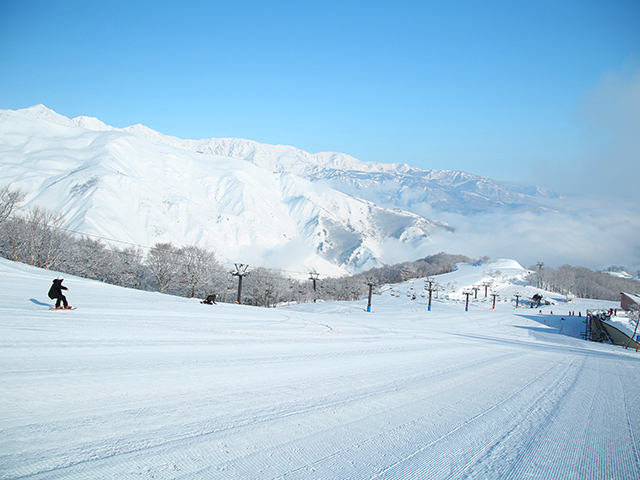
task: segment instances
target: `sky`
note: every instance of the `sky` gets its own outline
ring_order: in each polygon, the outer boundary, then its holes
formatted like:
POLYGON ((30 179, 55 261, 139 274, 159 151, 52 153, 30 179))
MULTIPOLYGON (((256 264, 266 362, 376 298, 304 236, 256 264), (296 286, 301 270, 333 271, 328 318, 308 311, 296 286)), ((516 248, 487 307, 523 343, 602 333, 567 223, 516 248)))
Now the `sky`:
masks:
POLYGON ((619 182, 621 195, 640 199, 634 180, 640 172, 640 4, 637 0, 577 1, 327 1, 321 2, 277 1, 82 1, 0 1, 0 109, 24 108, 41 103, 67 117, 89 115, 117 128, 139 123, 165 134, 186 138, 237 137, 273 144, 288 144, 310 152, 335 151, 349 154, 363 161, 402 162, 424 169, 460 170, 496 179, 578 190, 596 188, 600 182, 619 182), (631 174, 619 176, 619 168, 626 168, 631 174))

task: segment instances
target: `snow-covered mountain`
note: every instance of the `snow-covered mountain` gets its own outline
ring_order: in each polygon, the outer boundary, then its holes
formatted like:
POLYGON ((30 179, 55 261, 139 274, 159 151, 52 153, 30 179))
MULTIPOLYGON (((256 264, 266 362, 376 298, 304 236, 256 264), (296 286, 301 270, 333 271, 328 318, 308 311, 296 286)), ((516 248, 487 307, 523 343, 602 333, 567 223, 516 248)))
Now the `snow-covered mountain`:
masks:
MULTIPOLYGON (((450 231, 447 225, 407 211, 387 209, 304 178, 294 169, 267 169, 259 162, 238 161, 233 155, 209 148, 205 156, 197 142, 166 137, 143 126, 135 126, 121 129, 108 126, 94 118, 80 117, 69 119, 40 105, 22 110, 0 112, 0 145, 2 186, 9 183, 27 192, 27 205, 40 205, 63 215, 70 230, 143 245, 169 240, 177 245, 192 244, 212 249, 223 259, 263 264, 285 268, 314 269, 333 274, 356 271, 386 262, 385 255, 402 245, 418 248, 429 243, 429 236, 434 230, 450 231)), ((339 160, 330 164, 337 168, 339 160)))
POLYGON ((134 125, 120 129, 108 126, 96 118, 80 116, 71 120, 40 105, 24 110, 28 115, 50 120, 62 125, 77 126, 98 131, 125 131, 158 143, 197 153, 245 160, 274 173, 291 173, 313 182, 321 181, 335 189, 373 202, 380 206, 403 209, 420 213, 420 205, 427 204, 434 210, 466 214, 482 212, 495 207, 504 207, 511 210, 540 210, 546 208, 547 199, 561 197, 557 193, 541 187, 502 182, 460 171, 438 170, 423 170, 404 163, 389 163, 363 162, 349 155, 335 152, 322 152, 313 154, 291 146, 262 144, 251 140, 232 138, 214 138, 198 140, 186 140, 162 134, 143 125, 134 125))
POLYGON ((543 260, 547 265, 576 264, 598 269, 616 264, 639 269, 637 234, 640 224, 634 209, 606 202, 606 191, 593 198, 563 197, 542 188, 509 184, 457 171, 421 170, 402 163, 386 164, 360 161, 346 154, 326 152, 312 154, 290 146, 262 144, 248 140, 225 138, 186 140, 162 134, 140 124, 118 129, 90 117, 66 118, 41 105, 21 110, 0 110, 0 188, 10 183, 28 193, 26 207, 40 205, 64 214, 68 229, 147 246, 165 240, 178 245, 193 244, 214 250, 222 260, 308 272, 311 268, 325 274, 356 272, 380 264, 412 260, 443 251, 471 256, 511 257, 528 266, 543 260))
MULTIPOLYGON (((546 208, 547 199, 560 197, 557 193, 545 188, 496 181, 483 177, 459 171, 439 170, 424 170, 401 163, 387 164, 361 161, 344 153, 324 152, 312 154, 291 146, 262 144, 254 141, 234 138, 215 138, 200 140, 183 140, 175 137, 163 135, 142 125, 136 125, 123 129, 153 141, 204 154, 242 159, 275 173, 289 172, 313 182, 322 182, 339 191, 365 199, 387 208, 400 208, 421 214, 424 205, 439 211, 460 213, 465 215, 485 211, 490 208, 501 207, 511 210, 529 210, 538 211, 546 208)), ((78 124, 97 120, 79 117, 78 124)))

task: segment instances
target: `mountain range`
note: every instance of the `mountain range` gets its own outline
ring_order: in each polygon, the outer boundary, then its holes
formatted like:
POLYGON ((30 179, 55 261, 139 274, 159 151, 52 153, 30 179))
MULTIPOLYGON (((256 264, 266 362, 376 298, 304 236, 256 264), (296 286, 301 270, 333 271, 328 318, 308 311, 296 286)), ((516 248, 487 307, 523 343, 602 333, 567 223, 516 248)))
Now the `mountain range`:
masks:
POLYGON ((0 187, 10 184, 26 192, 25 208, 38 204, 64 216, 65 228, 75 232, 145 246, 167 241, 179 245, 192 244, 214 250, 222 261, 247 263, 304 272, 315 270, 331 275, 357 272, 382 264, 412 259, 442 250, 448 239, 456 238, 458 227, 441 219, 448 215, 468 217, 490 211, 509 215, 544 212, 559 195, 546 189, 506 183, 458 171, 422 170, 400 162, 390 164, 363 162, 343 153, 309 153, 291 146, 261 144, 250 140, 227 138, 186 140, 164 135, 140 124, 118 129, 91 117, 67 118, 41 105, 19 110, 0 110, 0 187))
MULTIPOLYGON (((538 210, 544 207, 544 199, 561 197, 557 193, 545 188, 501 182, 459 171, 437 170, 423 170, 404 163, 387 163, 364 162, 344 153, 326 152, 312 154, 291 146, 262 144, 254 141, 234 138, 215 138, 200 140, 185 140, 161 134, 142 125, 136 125, 122 129, 155 142, 198 153, 244 160, 274 173, 290 173, 313 182, 322 181, 336 190, 365 199, 387 208, 400 208, 412 211, 420 204, 428 204, 432 209, 463 214, 485 211, 489 208, 504 207, 513 210, 538 210)), ((89 124, 89 120, 84 120, 84 124, 89 124)), ((103 128, 110 128, 103 124, 103 128)))

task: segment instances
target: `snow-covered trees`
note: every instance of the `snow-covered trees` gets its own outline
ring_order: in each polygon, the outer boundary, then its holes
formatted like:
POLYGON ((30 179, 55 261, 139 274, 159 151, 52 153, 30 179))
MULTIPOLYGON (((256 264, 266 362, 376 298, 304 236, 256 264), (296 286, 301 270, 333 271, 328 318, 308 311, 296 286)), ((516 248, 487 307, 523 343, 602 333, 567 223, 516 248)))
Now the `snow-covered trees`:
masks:
MULTIPOLYGON (((164 293, 203 298, 210 294, 216 294, 221 301, 235 301, 235 296, 226 294, 234 289, 231 275, 226 268, 218 262, 214 253, 200 247, 189 245, 177 247, 169 243, 159 243, 148 249, 132 246, 120 248, 106 244, 103 240, 87 236, 74 236, 62 229, 63 220, 62 216, 39 206, 32 207, 26 213, 16 214, 16 208, 24 198, 23 192, 5 187, 0 192, 0 255, 11 260, 105 282, 133 288, 157 290, 164 293)), ((293 301, 295 296, 291 293, 300 291, 299 282, 288 279, 273 271, 263 268, 256 268, 246 284, 242 302, 253 305, 270 305, 284 301, 293 301)))
POLYGON ((149 251, 146 257, 146 263, 155 280, 157 286, 157 290, 161 293, 165 293, 172 285, 175 280, 176 275, 178 271, 176 250, 174 246, 169 243, 156 243, 149 251))
POLYGON ((159 292, 181 295, 188 297, 202 297, 219 292, 223 287, 225 279, 225 274, 214 253, 205 249, 194 246, 185 246, 178 248, 169 243, 159 243, 150 249, 145 258, 145 262, 159 292))
POLYGON ((0 237, 0 254, 6 258, 42 268, 49 269, 55 265, 62 251, 62 243, 65 237, 64 233, 59 229, 62 222, 62 216, 37 206, 31 208, 25 216, 16 216, 12 215, 3 219, 0 237))
POLYGON ((5 220, 0 227, 0 255, 11 260, 26 263, 26 259, 21 255, 26 241, 26 221, 22 218, 13 217, 5 220))
POLYGON ((192 298, 197 296, 204 297, 219 290, 224 283, 224 275, 222 267, 217 260, 214 253, 203 248, 192 246, 185 246, 175 251, 177 258, 178 268, 177 272, 181 287, 179 290, 182 295, 192 298))
POLYGON ((142 249, 138 247, 127 247, 122 249, 112 248, 113 255, 112 259, 114 263, 114 273, 115 275, 114 284, 130 288, 143 289, 146 281, 147 268, 144 264, 144 253, 142 249))
POLYGON ((113 256, 105 244, 98 240, 83 236, 84 237, 69 239, 64 242, 65 245, 58 264, 62 264, 66 272, 86 278, 97 280, 107 281, 110 283, 116 283, 116 275, 111 271, 115 266, 112 258, 113 256))
POLYGON ((55 265, 57 259, 62 251, 64 235, 60 229, 63 219, 61 215, 40 207, 36 206, 30 209, 27 218, 28 241, 27 245, 29 261, 28 264, 43 268, 48 269, 55 265))
POLYGON ((0 225, 11 216, 15 210, 25 198, 25 194, 19 189, 14 189, 9 185, 8 185, 0 189, 0 225))
POLYGON ((589 298, 611 300, 619 300, 621 291, 640 294, 640 281, 617 277, 605 271, 595 271, 582 267, 575 267, 568 265, 564 265, 556 269, 546 266, 541 268, 531 267, 535 271, 530 277, 530 282, 539 288, 563 294, 573 294, 581 298, 589 298))
POLYGON ((398 283, 409 280, 413 278, 420 278, 447 273, 453 270, 457 263, 470 263, 474 261, 465 255, 454 255, 441 252, 412 262, 405 262, 383 267, 370 269, 369 271, 356 275, 363 278, 367 277, 375 279, 375 282, 379 284, 398 283))
POLYGON ((282 278, 273 271, 262 267, 259 267, 252 270, 250 275, 244 277, 242 294, 248 304, 259 306, 269 306, 277 302, 276 298, 285 299, 287 289, 282 282, 282 278))

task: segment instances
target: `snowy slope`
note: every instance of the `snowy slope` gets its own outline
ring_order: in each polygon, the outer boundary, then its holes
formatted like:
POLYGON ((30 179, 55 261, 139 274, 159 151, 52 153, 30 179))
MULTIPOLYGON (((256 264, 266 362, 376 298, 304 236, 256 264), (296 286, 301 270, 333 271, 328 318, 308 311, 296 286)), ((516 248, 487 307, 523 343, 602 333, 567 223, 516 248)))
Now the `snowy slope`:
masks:
POLYGON ((169 241, 178 245, 192 244, 211 249, 224 259, 298 270, 315 269, 330 274, 358 271, 386 262, 386 251, 403 245, 414 249, 429 244, 429 235, 436 230, 450 230, 445 225, 405 211, 385 209, 289 173, 272 173, 250 163, 219 155, 203 155, 167 141, 159 142, 163 137, 139 125, 122 130, 110 127, 95 119, 83 117, 68 119, 40 105, 25 110, 0 112, 0 148, 3 183, 23 188, 28 194, 27 205, 40 205, 63 214, 70 230, 143 245, 151 245, 160 241, 169 241))
MULTIPOLYGON (((529 313, 501 301, 495 311, 479 301, 466 312, 458 302, 438 299, 429 313, 424 299, 390 296, 390 290, 374 297, 374 313, 365 313, 365 302, 310 304, 269 309, 230 305, 205 306, 188 299, 130 290, 76 278, 65 278, 74 311, 50 311, 46 291, 56 274, 0 259, 0 456, 0 478, 67 479, 77 478, 160 479, 300 479, 345 478, 353 479, 556 478, 622 479, 640 478, 637 455, 640 432, 640 406, 631 400, 640 396, 640 364, 638 354, 608 345, 595 344, 559 334, 559 315, 529 313)), ((462 266, 446 279, 459 285, 481 277, 480 267, 462 266)), ((577 299, 583 309, 594 303, 577 299)))
POLYGON ((630 279, 638 279, 638 276, 635 276, 627 272, 623 271, 607 271, 606 273, 619 278, 630 279))

